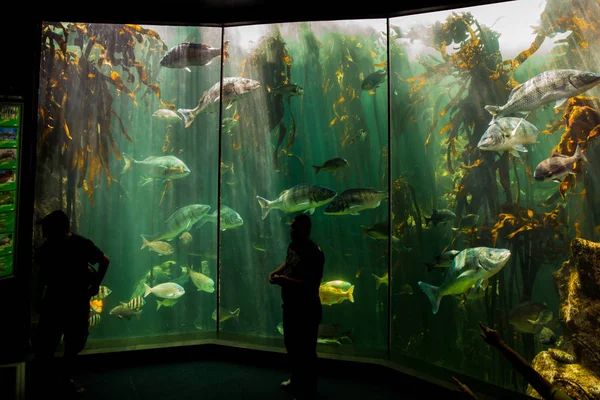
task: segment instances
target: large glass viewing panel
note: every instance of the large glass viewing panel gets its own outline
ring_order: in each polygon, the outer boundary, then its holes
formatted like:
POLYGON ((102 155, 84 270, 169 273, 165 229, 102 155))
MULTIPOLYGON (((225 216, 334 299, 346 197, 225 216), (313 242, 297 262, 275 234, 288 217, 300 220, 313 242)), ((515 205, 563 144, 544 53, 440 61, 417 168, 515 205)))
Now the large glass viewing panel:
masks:
MULTIPOLYGON (((518 1, 390 19, 391 98, 393 230, 411 251, 404 256, 393 253, 392 328, 392 357, 399 361, 408 356, 523 392, 528 386, 502 356, 480 339, 479 321, 499 331, 504 340, 550 381, 563 380, 583 391, 573 398, 597 397, 598 378, 593 371, 578 376, 554 358, 548 349, 562 349, 581 357, 578 366, 598 372, 598 358, 590 362, 585 355, 598 350, 596 324, 577 322, 597 318, 588 313, 586 296, 567 283, 580 280, 566 268, 556 273, 569 258, 570 242, 575 238, 598 240, 598 205, 594 161, 598 151, 594 141, 600 124, 598 50, 598 3, 594 1, 518 1)), ((583 250, 572 250, 572 258, 593 250, 593 245, 579 242, 583 250)))
POLYGON ((37 173, 35 212, 37 220, 57 207, 67 211, 75 231, 93 240, 112 260, 99 297, 91 301, 89 347, 93 347, 96 339, 114 339, 108 347, 118 347, 130 343, 147 341, 149 337, 217 330, 212 315, 216 308, 217 228, 215 224, 197 224, 217 211, 219 166, 219 113, 201 113, 194 121, 195 110, 203 92, 220 82, 222 28, 148 26, 69 23, 44 23, 39 94, 37 173), (210 44, 205 48, 176 47, 185 42, 210 44))
MULTIPOLYGON (((268 273, 285 261, 292 219, 303 211, 312 214, 312 238, 326 254, 320 294, 324 309, 318 351, 386 358, 448 380, 452 374, 467 376, 523 393, 535 394, 501 356, 480 339, 479 321, 490 327, 549 380, 568 383, 574 398, 594 398, 598 386, 597 281, 598 200, 595 169, 600 118, 598 61, 600 9, 595 1, 520 1, 378 20, 305 22, 220 28, 53 23, 44 23, 39 100, 35 219, 61 207, 73 218, 73 230, 95 241, 112 259, 102 296, 91 303, 89 348, 105 351, 133 345, 177 345, 215 336, 245 343, 258 342, 282 346, 281 289, 268 283, 268 273)), ((42 242, 36 225, 36 246, 42 242)))
MULTIPOLYGON (((244 225, 221 233, 221 309, 225 317, 239 311, 238 322, 223 321, 222 331, 282 339, 281 288, 269 284, 268 274, 285 261, 292 218, 300 212, 312 213, 312 240, 319 245, 326 257, 320 294, 323 310, 319 351, 366 349, 387 349, 388 306, 386 285, 381 286, 388 268, 387 231, 379 226, 388 219, 388 188, 387 71, 386 19, 361 21, 337 21, 246 26, 225 29, 225 41, 229 43, 229 59, 224 65, 224 81, 237 80, 250 88, 261 86, 231 106, 224 104, 222 141, 221 196, 223 203, 241 214, 244 225)), ((223 214, 233 212, 223 208, 223 214)))

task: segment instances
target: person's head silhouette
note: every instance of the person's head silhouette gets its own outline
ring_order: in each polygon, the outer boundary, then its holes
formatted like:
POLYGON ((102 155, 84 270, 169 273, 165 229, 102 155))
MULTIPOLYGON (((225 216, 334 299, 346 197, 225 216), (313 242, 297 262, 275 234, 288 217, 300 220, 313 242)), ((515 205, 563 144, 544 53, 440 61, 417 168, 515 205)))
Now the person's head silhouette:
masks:
POLYGON ((292 222, 291 227, 290 233, 292 242, 299 243, 307 242, 309 240, 311 231, 311 221, 310 217, 306 214, 300 214, 295 216, 292 222))
POLYGON ((41 222, 42 228, 42 234, 45 239, 51 240, 58 239, 65 236, 69 233, 70 229, 70 223, 68 217, 64 211, 60 210, 55 210, 44 217, 41 222))

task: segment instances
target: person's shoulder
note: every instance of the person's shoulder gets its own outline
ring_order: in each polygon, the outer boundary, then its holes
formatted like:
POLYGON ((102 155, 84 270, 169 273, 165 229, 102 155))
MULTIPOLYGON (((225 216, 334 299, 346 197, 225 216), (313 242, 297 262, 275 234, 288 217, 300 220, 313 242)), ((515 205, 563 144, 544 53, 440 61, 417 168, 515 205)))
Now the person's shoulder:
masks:
POLYGON ((310 243, 310 244, 314 250, 320 253, 324 253, 323 252, 319 245, 317 245, 311 238, 310 243))
POLYGON ((73 233, 71 235, 71 241, 74 243, 81 243, 92 244, 93 246, 94 242, 91 239, 87 238, 84 236, 79 234, 73 233))

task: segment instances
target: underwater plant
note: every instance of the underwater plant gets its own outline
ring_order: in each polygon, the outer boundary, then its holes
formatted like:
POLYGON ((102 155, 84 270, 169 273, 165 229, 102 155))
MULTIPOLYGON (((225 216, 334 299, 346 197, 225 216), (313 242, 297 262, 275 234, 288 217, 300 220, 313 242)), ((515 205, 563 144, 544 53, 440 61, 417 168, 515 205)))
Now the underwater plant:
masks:
MULTIPOLYGON (((38 129, 40 133, 37 150, 38 159, 45 160, 52 170, 53 165, 58 167, 58 173, 62 176, 66 175, 66 210, 69 215, 75 216, 74 205, 77 188, 83 188, 93 206, 94 190, 99 186, 104 173, 108 189, 116 181, 109 167, 111 152, 118 161, 122 158, 114 135, 117 130, 129 141, 134 142, 126 131, 122 118, 116 110, 115 97, 126 99, 135 105, 149 92, 160 99, 160 89, 151 76, 152 68, 157 65, 160 57, 167 47, 156 32, 136 25, 89 24, 75 23, 67 24, 52 22, 43 24, 40 72, 38 129), (136 50, 136 44, 144 44, 142 51, 136 50), (137 83, 134 89, 129 87, 137 83)), ((175 107, 161 102, 165 108, 175 107)))

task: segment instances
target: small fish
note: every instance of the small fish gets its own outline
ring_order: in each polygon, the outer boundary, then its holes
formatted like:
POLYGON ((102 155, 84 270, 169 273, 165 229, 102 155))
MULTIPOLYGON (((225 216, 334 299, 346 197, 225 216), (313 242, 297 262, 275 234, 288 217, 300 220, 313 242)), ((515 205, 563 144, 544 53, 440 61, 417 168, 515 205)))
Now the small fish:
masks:
MULTIPOLYGON (((240 308, 235 309, 237 310, 231 311, 223 307, 219 307, 219 321, 220 323, 228 320, 232 318, 236 320, 236 322, 240 322, 239 321, 240 308)), ((212 314, 212 319, 216 321, 217 317, 217 311, 216 308, 212 314)))
POLYGON ((435 257, 435 261, 432 263, 425 263, 428 269, 428 272, 431 272, 435 267, 443 268, 448 268, 456 256, 461 251, 455 250, 449 250, 435 257))
POLYGON ((396 251, 401 253, 404 252, 409 252, 413 249, 405 246, 400 239, 395 236, 391 236, 391 241, 392 249, 396 251))
POLYGON ((476 292, 487 279, 496 274, 505 266, 511 255, 510 250, 485 247, 476 247, 463 250, 455 257, 450 267, 445 276, 443 283, 439 286, 434 286, 419 280, 418 284, 431 302, 433 315, 438 312, 441 299, 447 295, 456 295, 465 293, 473 288, 476 292))
POLYGON ((388 273, 386 273, 381 277, 378 276, 374 274, 371 275, 374 277, 376 285, 376 289, 379 289, 382 284, 388 285, 389 283, 388 277, 388 273))
POLYGON ((562 105, 566 99, 580 94, 590 89, 600 83, 600 74, 572 69, 559 69, 555 70, 545 71, 537 75, 523 83, 513 88, 505 105, 501 106, 486 105, 485 108, 493 117, 491 124, 498 118, 506 115, 533 110, 543 105, 551 103, 556 101, 556 107, 562 105))
POLYGON ((556 344, 556 337, 553 331, 546 327, 543 327, 539 335, 540 343, 547 346, 556 344))
POLYGON ((413 293, 413 289, 411 285, 409 284, 406 284, 402 285, 399 292, 394 294, 403 294, 412 295, 413 293))
POLYGON ((387 191, 382 191, 372 188, 358 188, 354 189, 349 189, 337 195, 325 209, 323 214, 330 215, 358 215, 363 210, 376 208, 380 205, 381 201, 388 198, 388 194, 387 191))
POLYGON ((159 109, 152 114, 153 117, 160 120, 171 121, 183 121, 183 118, 180 116, 175 112, 169 109, 159 109))
MULTIPOLYGON (((318 328, 318 334, 317 343, 324 344, 331 344, 342 345, 344 339, 353 342, 354 329, 350 329, 349 331, 345 332, 341 332, 339 325, 335 324, 334 325, 320 324, 318 328)), ((278 331, 282 336, 284 333, 283 322, 280 322, 277 326, 278 331)))
POLYGON ((164 67, 184 69, 191 73, 190 66, 207 66, 211 64, 214 58, 221 55, 222 52, 224 60, 229 60, 228 47, 229 41, 225 41, 222 48, 215 48, 202 43, 196 43, 184 42, 168 50, 163 56, 160 61, 160 65, 164 67))
POLYGON ((574 164, 581 161, 588 162, 587 158, 582 152, 578 143, 573 156, 566 156, 555 152, 551 157, 540 162, 536 168, 534 174, 534 179, 538 181, 546 181, 551 180, 555 182, 560 183, 563 178, 570 174, 575 174, 574 169, 574 164))
POLYGON ((435 227, 439 223, 445 223, 456 218, 456 214, 448 209, 444 209, 438 210, 434 209, 430 217, 425 217, 425 220, 427 227, 432 221, 435 227))
POLYGON ((90 299, 92 300, 101 300, 105 298, 112 293, 112 290, 105 286, 100 286, 99 289, 98 294, 97 294, 90 299))
POLYGON ((350 288, 345 291, 335 287, 331 286, 324 285, 320 285, 319 291, 319 295, 322 305, 328 305, 339 304, 346 300, 348 300, 354 304, 354 298, 353 294, 354 290, 354 285, 350 286, 350 288))
POLYGON ((272 209, 279 209, 287 213, 293 212, 304 211, 313 214, 316 208, 324 205, 330 202, 337 194, 335 191, 323 186, 307 184, 298 185, 286 190, 282 191, 277 199, 273 200, 268 200, 259 196, 255 196, 261 208, 261 219, 264 220, 272 209))
POLYGON ((177 112, 183 116, 185 123, 185 128, 189 128, 197 116, 202 113, 214 113, 220 110, 221 101, 225 105, 225 109, 231 108, 233 104, 260 87, 260 82, 251 79, 238 77, 227 77, 216 83, 210 88, 204 92, 200 99, 196 108, 192 109, 178 109, 177 112), (223 93, 223 96, 221 100, 221 88, 223 93))
POLYGON ((376 240, 387 240, 389 236, 389 224, 386 220, 386 222, 380 222, 375 224, 370 227, 367 227, 362 225, 360 226, 363 232, 363 237, 369 237, 376 240))
POLYGON ((539 334, 545 324, 547 324, 552 321, 553 314, 545 304, 533 301, 524 301, 519 304, 509 311, 508 318, 509 324, 513 325, 516 330, 523 333, 539 334))
POLYGON ((207 276, 199 272, 193 271, 191 267, 188 267, 187 269, 189 277, 192 282, 196 287, 198 291, 204 291, 208 293, 213 293, 215 290, 215 285, 213 280, 207 276))
POLYGON ((468 214, 460 218, 461 219, 458 228, 452 228, 452 230, 457 231, 465 229, 470 229, 472 228, 478 223, 479 219, 479 215, 477 214, 468 214))
POLYGON ((366 77, 363 81, 361 85, 361 89, 369 91, 373 90, 380 86, 385 80, 387 76, 387 72, 384 68, 383 70, 378 70, 371 74, 366 77))
POLYGON ((334 158, 324 162, 321 166, 313 165, 311 166, 315 169, 315 174, 318 174, 320 170, 328 171, 331 172, 335 172, 349 166, 348 162, 342 158, 334 158))
POLYGON ((157 299, 157 310, 161 308, 162 307, 172 307, 179 302, 179 299, 166 299, 162 300, 162 301, 157 299))
POLYGON ((146 302, 143 297, 139 296, 132 298, 127 304, 128 307, 134 310, 140 310, 141 307, 146 304, 146 302))
POLYGON ((162 241, 155 241, 149 242, 146 238, 142 236, 143 244, 140 249, 143 249, 147 247, 151 250, 162 256, 167 255, 173 254, 175 250, 169 243, 162 241))
POLYGON ((101 300, 90 300, 90 311, 96 312, 98 313, 102 312, 103 306, 103 301, 101 300))
POLYGON ((184 232, 180 235, 179 240, 181 244, 186 246, 190 244, 191 243, 193 239, 192 235, 188 232, 184 232))
POLYGON ((222 132, 229 134, 235 127, 238 123, 238 120, 234 118, 228 117, 224 118, 223 118, 221 126, 222 126, 222 132))
POLYGON ((111 310, 109 314, 114 316, 120 319, 125 319, 130 320, 134 315, 139 321, 142 311, 138 311, 134 310, 128 307, 126 303, 120 301, 120 305, 115 307, 111 310))
POLYGON ((528 322, 532 324, 534 327, 538 326, 542 326, 547 324, 551 321, 553 317, 553 313, 550 309, 545 309, 541 311, 540 312, 535 320, 528 320, 528 322))
POLYGON ((296 84, 284 84, 271 89, 267 88, 269 93, 276 95, 280 95, 284 97, 299 96, 304 93, 304 89, 296 84))
POLYGON ((266 252, 267 251, 264 246, 262 246, 256 243, 252 243, 252 246, 254 250, 262 252, 266 252))
POLYGON ((175 299, 179 298, 185 294, 185 289, 178 284, 171 282, 167 282, 155 286, 151 288, 151 287, 144 283, 145 292, 143 297, 147 297, 151 293, 158 297, 168 299, 175 299))
POLYGON ((89 322, 89 327, 94 327, 98 325, 101 319, 101 318, 100 314, 94 313, 94 314, 90 316, 88 320, 89 322))
POLYGON ((539 132, 535 126, 522 118, 506 117, 496 119, 494 123, 488 127, 482 136, 477 146, 480 150, 489 151, 507 151, 514 156, 520 158, 519 152, 525 152, 529 151, 522 145, 529 144, 533 144, 537 143, 539 132))

